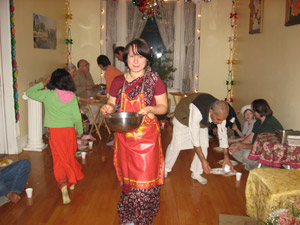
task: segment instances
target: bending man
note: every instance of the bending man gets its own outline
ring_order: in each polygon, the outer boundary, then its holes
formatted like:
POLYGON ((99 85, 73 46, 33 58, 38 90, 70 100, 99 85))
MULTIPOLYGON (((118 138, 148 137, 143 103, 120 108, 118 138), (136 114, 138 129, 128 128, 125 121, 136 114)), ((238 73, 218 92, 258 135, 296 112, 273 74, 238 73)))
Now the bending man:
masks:
POLYGON ((228 141, 226 124, 226 120, 229 110, 228 104, 224 101, 220 101, 211 95, 204 93, 196 93, 188 96, 180 101, 175 110, 175 116, 173 120, 173 133, 171 142, 167 149, 165 161, 165 177, 167 177, 168 172, 171 172, 173 165, 174 165, 181 150, 190 149, 194 148, 195 154, 190 170, 192 171, 191 177, 202 184, 206 184, 208 180, 200 175, 204 172, 208 174, 210 173, 211 169, 206 159, 207 157, 207 152, 209 145, 209 140, 208 129, 211 124, 216 124, 218 129, 219 145, 224 150, 224 161, 223 165, 228 164, 233 170, 228 154, 228 141))

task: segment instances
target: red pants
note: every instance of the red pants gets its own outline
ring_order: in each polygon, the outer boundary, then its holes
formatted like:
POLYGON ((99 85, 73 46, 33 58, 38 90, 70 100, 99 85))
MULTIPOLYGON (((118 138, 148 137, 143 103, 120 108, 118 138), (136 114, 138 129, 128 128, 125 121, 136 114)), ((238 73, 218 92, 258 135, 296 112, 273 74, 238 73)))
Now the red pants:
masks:
POLYGON ((75 155, 77 148, 76 135, 74 127, 67 127, 65 128, 49 128, 50 137, 49 138, 49 144, 52 152, 53 164, 54 175, 59 187, 61 188, 67 185, 70 186, 77 183, 77 181, 83 179, 84 176, 82 172, 80 163, 76 160, 75 155))

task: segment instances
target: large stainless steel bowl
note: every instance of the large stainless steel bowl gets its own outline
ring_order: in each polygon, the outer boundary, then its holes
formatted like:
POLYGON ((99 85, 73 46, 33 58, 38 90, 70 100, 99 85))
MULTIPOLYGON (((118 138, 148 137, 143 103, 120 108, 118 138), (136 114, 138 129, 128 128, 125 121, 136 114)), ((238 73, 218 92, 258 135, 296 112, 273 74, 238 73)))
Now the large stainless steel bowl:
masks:
POLYGON ((121 112, 119 113, 115 113, 104 115, 104 120, 105 118, 106 123, 110 129, 116 132, 125 132, 138 128, 141 124, 143 120, 143 115, 139 114, 135 112, 121 112))

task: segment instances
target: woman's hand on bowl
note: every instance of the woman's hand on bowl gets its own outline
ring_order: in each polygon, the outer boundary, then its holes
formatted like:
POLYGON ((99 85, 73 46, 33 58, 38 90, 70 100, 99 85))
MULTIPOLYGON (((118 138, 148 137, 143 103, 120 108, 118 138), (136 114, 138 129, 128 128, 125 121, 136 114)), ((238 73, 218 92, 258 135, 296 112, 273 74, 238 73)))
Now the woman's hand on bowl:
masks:
POLYGON ((114 109, 114 106, 110 104, 107 104, 103 105, 101 109, 101 113, 105 115, 108 114, 112 113, 114 109))
POLYGON ((149 115, 147 114, 151 112, 151 110, 152 107, 151 106, 147 106, 143 108, 137 113, 144 115, 144 116, 149 115))

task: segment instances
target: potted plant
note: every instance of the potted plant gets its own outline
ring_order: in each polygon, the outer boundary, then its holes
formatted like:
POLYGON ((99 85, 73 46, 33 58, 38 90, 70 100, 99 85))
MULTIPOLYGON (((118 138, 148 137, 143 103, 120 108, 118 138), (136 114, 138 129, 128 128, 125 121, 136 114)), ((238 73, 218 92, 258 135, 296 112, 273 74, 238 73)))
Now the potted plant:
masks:
POLYGON ((173 65, 172 61, 170 57, 168 57, 171 53, 172 55, 172 51, 168 50, 162 49, 159 47, 154 51, 152 52, 156 53, 153 57, 153 61, 152 63, 151 70, 157 72, 166 85, 167 87, 169 82, 174 80, 173 72, 174 73, 177 69, 173 67, 173 65))

